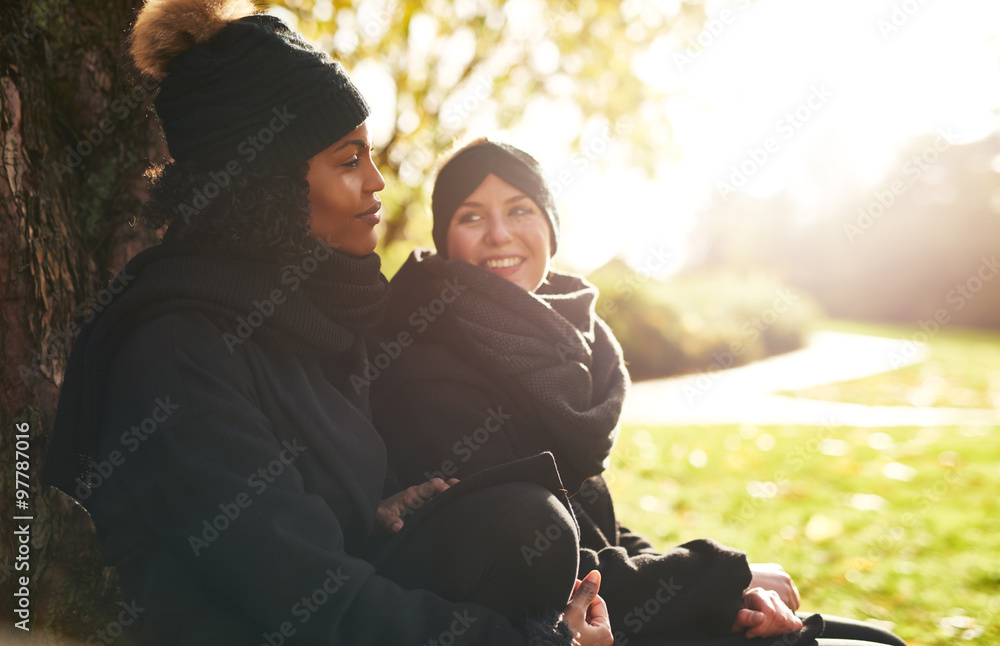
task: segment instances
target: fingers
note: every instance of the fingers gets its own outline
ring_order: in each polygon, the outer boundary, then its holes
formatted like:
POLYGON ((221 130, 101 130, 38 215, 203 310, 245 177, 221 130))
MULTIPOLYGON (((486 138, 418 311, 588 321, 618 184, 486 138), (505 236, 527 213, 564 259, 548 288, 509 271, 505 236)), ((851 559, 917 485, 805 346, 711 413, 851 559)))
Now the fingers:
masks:
POLYGON ((783 603, 794 611, 798 609, 800 604, 800 596, 792 578, 779 564, 771 563, 755 563, 750 565, 752 576, 750 588, 758 587, 778 593, 783 603))
POLYGON ((607 623, 610 627, 610 619, 608 609, 606 603, 602 597, 598 594, 588 607, 586 619, 587 623, 591 625, 602 624, 607 623))
POLYGON ((401 529, 403 522, 399 517, 395 503, 390 499, 381 502, 376 511, 376 520, 378 525, 390 533, 396 533, 401 529))
POLYGON ((796 631, 802 628, 802 623, 794 614, 781 600, 777 593, 759 588, 753 588, 746 591, 744 595, 744 604, 746 608, 760 613, 763 617, 757 624, 750 627, 745 634, 746 638, 767 637, 796 631))
POLYGON ((450 484, 445 482, 442 478, 432 478, 430 482, 433 484, 434 490, 436 493, 440 493, 446 490, 450 487, 450 484))
POLYGON ((442 479, 435 477, 419 485, 412 486, 384 501, 380 506, 379 511, 383 513, 383 525, 392 533, 397 533, 402 527, 404 523, 401 517, 421 507, 424 502, 445 491, 453 485, 458 483, 458 479, 452 478, 446 482, 442 479))
POLYGON ((746 608, 739 610, 734 621, 732 632, 737 633, 758 625, 764 620, 764 613, 746 608))
POLYGON ((440 478, 433 478, 420 485, 412 486, 380 502, 376 511, 376 517, 380 525, 387 531, 394 534, 399 532, 404 524, 403 517, 421 507, 423 503, 458 483, 458 479, 452 478, 446 482, 440 478))
POLYGON ((451 479, 447 482, 440 478, 436 477, 431 479, 427 482, 421 485, 421 493, 426 500, 449 489, 452 484, 457 483, 457 479, 451 479))
POLYGON ((581 631, 581 644, 593 644, 601 646, 613 646, 614 640, 610 618, 606 604, 602 597, 597 594, 588 609, 585 631, 581 631))
POLYGON ((581 581, 577 585, 571 597, 565 612, 568 615, 573 615, 573 619, 585 618, 587 614, 587 610, 594 601, 598 594, 601 579, 600 574, 597 570, 593 570, 581 581))
POLYGON ((439 478, 433 478, 419 485, 411 486, 399 494, 402 499, 403 507, 407 507, 418 508, 422 503, 447 490, 452 485, 439 478))
POLYGON ((745 636, 751 638, 774 635, 773 626, 777 612, 774 606, 775 593, 758 588, 748 590, 744 597, 744 602, 748 609, 757 611, 760 616, 758 621, 746 631, 745 636))
POLYGON ((779 594, 782 601, 793 611, 798 609, 800 602, 799 593, 790 575, 781 568, 781 566, 777 566, 773 576, 774 576, 777 582, 772 589, 779 594))
POLYGON ((378 514, 380 523, 389 532, 395 534, 402 528, 404 522, 400 516, 400 502, 394 501, 380 509, 378 514))
POLYGON ((417 486, 418 493, 426 499, 444 491, 448 489, 450 485, 446 483, 442 478, 435 477, 422 484, 417 486))
POLYGON ((577 589, 577 593, 588 597, 587 606, 596 597, 599 591, 602 578, 599 570, 591 570, 580 583, 577 589))
POLYGON ((600 646, 611 646, 614 640, 606 603, 598 594, 601 581, 600 573, 594 569, 582 581, 578 580, 570 600, 563 613, 563 618, 574 635, 574 644, 580 644, 600 646))

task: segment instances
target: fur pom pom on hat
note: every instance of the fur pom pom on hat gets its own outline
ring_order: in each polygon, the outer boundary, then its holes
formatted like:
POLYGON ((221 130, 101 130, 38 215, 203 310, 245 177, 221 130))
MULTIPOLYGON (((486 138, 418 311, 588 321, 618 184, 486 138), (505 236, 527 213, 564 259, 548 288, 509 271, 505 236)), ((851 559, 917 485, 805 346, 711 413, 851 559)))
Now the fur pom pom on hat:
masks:
POLYGON ((448 259, 447 234, 454 213, 469 195, 473 193, 489 174, 493 174, 531 198, 544 213, 549 223, 551 248, 551 255, 555 254, 559 239, 560 223, 555 201, 539 164, 531 155, 509 144, 490 141, 482 137, 461 148, 451 156, 438 172, 432 193, 433 237, 437 253, 448 259))
POLYGON ((132 57, 141 72, 157 81, 162 81, 166 75, 167 65, 172 59, 196 45, 206 43, 230 22, 257 13, 257 9, 250 0, 149 0, 143 7, 136 20, 130 41, 132 57))
POLYGON ((312 157, 366 121, 370 109, 339 63, 315 48, 275 17, 261 14, 250 0, 149 0, 139 12, 130 37, 131 54, 140 72, 160 83, 155 103, 170 153, 175 160, 190 162, 202 169, 237 174, 248 168, 256 172, 284 172, 312 157))

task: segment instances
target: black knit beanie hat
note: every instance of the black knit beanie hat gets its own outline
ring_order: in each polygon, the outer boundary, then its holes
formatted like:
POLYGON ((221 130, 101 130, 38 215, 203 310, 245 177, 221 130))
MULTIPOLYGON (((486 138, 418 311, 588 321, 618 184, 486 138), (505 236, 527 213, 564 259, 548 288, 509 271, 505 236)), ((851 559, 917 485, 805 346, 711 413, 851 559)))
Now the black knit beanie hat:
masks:
POLYGON ((511 145, 480 139, 458 150, 440 169, 437 175, 432 195, 433 228, 432 233, 437 253, 447 259, 447 233, 454 213, 469 195, 474 192, 489 174, 493 174, 531 198, 545 214, 550 227, 551 254, 555 254, 559 237, 559 218, 555 203, 539 164, 532 156, 511 145))
POLYGON ((155 105, 172 158, 206 169, 238 173, 250 168, 255 172, 282 172, 300 164, 342 138, 366 120, 370 109, 341 66, 327 54, 312 47, 276 17, 259 14, 250 0, 149 0, 138 14, 131 36, 131 51, 139 70, 160 83, 155 105))

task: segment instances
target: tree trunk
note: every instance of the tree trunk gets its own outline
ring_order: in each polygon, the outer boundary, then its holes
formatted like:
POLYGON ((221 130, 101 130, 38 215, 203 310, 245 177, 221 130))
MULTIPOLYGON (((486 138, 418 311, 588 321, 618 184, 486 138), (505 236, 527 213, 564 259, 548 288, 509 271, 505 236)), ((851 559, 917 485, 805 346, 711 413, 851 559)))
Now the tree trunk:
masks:
POLYGON ((129 226, 141 208, 146 160, 163 156, 157 129, 148 115, 148 90, 129 81, 122 65, 123 38, 140 0, 6 0, 0 8, 3 41, 0 45, 0 246, 0 343, 4 352, 0 368, 0 456, 0 583, 0 642, 65 643, 60 636, 85 641, 118 617, 118 585, 115 573, 103 565, 92 522, 81 506, 55 489, 41 490, 40 477, 66 359, 80 320, 89 310, 88 300, 135 253, 155 241, 155 237, 129 226), (16 508, 15 447, 15 434, 27 430, 29 441, 27 465, 30 485, 26 508, 16 508), (24 603, 16 594, 27 575, 30 634, 9 625, 20 619, 14 611, 24 603), (29 559, 19 561, 20 543, 14 531, 26 524, 30 530, 29 559), (31 520, 12 521, 13 516, 29 516, 31 520))

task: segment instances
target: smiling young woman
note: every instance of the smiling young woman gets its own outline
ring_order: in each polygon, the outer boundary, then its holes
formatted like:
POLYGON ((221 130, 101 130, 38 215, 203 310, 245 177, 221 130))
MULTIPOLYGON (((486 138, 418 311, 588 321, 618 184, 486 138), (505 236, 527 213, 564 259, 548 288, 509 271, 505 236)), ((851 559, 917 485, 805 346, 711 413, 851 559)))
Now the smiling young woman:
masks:
POLYGON ((581 535, 580 575, 597 568, 615 635, 621 643, 748 646, 758 637, 783 636, 774 643, 809 644, 822 632, 821 646, 858 646, 870 642, 899 645, 903 643, 888 631, 820 615, 797 617, 798 593, 790 577, 779 565, 749 565, 745 554, 708 539, 696 539, 662 553, 617 522, 610 492, 601 475, 616 435, 629 380, 620 349, 610 329, 595 313, 597 289, 583 278, 551 269, 550 258, 558 244, 559 216, 539 164, 525 152, 503 143, 478 140, 450 155, 437 174, 432 199, 436 253, 417 249, 392 279, 393 294, 385 320, 370 348, 373 363, 387 366, 372 383, 376 425, 387 444, 391 464, 405 483, 418 482, 431 472, 461 478, 547 450, 555 456, 564 487, 570 492, 581 535))
POLYGON ((447 232, 447 248, 450 256, 481 267, 518 285, 528 292, 534 292, 548 275, 552 233, 546 216, 532 199, 491 172, 455 211, 447 232))

